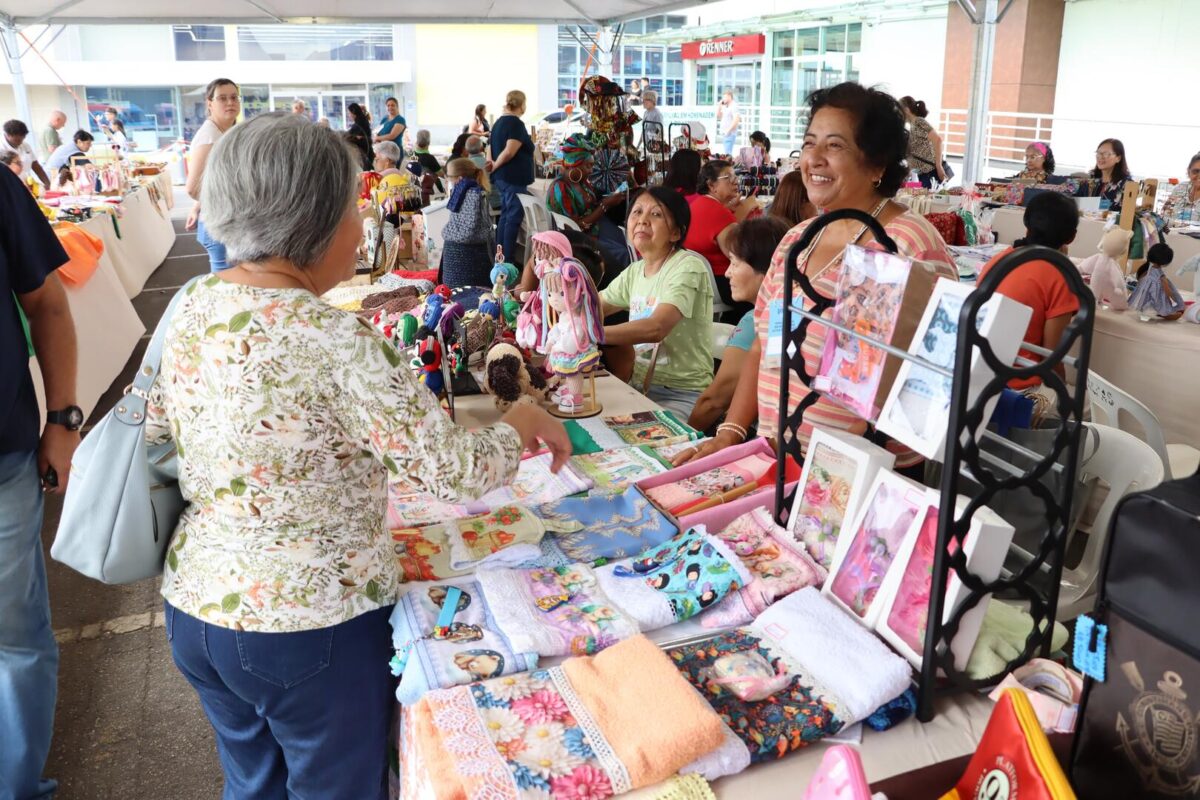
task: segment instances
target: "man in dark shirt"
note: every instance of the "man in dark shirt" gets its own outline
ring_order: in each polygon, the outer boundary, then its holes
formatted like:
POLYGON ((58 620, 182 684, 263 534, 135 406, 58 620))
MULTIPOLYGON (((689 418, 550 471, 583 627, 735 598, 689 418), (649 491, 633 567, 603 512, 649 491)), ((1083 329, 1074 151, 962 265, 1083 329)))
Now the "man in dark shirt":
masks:
POLYGON ((58 654, 51 624, 41 533, 44 491, 62 494, 68 481, 71 457, 78 443, 82 413, 75 404, 76 360, 75 331, 65 292, 54 271, 69 259, 26 187, 9 170, 0 170, 0 451, 0 797, 24 800, 52 795, 56 783, 41 777, 53 730, 58 654), (30 354, 17 306, 27 315, 32 342, 43 377, 48 414, 43 432, 29 362, 30 354))
POLYGON ((526 97, 523 92, 514 90, 507 93, 505 111, 493 124, 490 139, 491 160, 486 166, 502 198, 501 214, 497 222, 496 239, 509 263, 523 263, 515 254, 517 237, 525 215, 518 196, 530 194, 528 187, 534 181, 533 142, 525 124, 520 118, 525 112, 526 97))

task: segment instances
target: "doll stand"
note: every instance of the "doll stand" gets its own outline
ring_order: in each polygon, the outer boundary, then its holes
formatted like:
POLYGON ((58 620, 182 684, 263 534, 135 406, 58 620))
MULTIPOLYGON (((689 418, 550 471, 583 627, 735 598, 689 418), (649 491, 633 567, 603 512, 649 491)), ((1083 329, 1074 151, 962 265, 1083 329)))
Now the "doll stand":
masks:
POLYGON ((557 418, 568 419, 578 419, 596 416, 603 411, 603 406, 596 400, 595 377, 595 370, 588 372, 586 384, 583 394, 585 403, 582 409, 572 412, 562 411, 556 403, 548 408, 549 413, 557 418))

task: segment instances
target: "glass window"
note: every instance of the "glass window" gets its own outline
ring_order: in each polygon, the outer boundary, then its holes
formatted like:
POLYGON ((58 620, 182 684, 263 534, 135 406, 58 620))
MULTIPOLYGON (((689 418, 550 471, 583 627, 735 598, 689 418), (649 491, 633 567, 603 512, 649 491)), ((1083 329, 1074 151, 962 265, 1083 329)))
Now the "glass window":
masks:
POLYGON ((176 61, 222 61, 226 59, 224 27, 217 25, 174 25, 173 30, 176 61))
POLYGON ((846 30, 845 26, 830 26, 825 29, 825 53, 842 53, 846 52, 846 30))
POLYGON ((580 67, 577 56, 579 48, 575 44, 565 45, 560 43, 558 47, 558 70, 560 74, 576 75, 579 74, 580 67))
POLYGON ((643 76, 659 76, 664 74, 664 64, 665 60, 662 48, 656 47, 651 47, 646 50, 643 76))
POLYGON ((564 78, 560 77, 558 81, 557 106, 561 108, 569 104, 575 104, 579 83, 575 78, 564 78))
POLYGON ((796 55, 795 48, 795 31, 777 31, 774 36, 774 56, 777 58, 792 57, 796 55))
POLYGON ((321 25, 238 25, 238 47, 241 60, 253 61, 393 61, 392 25, 363 25, 343 26, 321 25))
POLYGON ((684 82, 680 79, 667 79, 664 81, 665 97, 660 96, 660 105, 678 106, 684 104, 684 82))
POLYGON ((242 100, 242 117, 247 120, 259 114, 270 110, 270 94, 269 87, 265 85, 255 86, 244 85, 240 87, 242 100))
POLYGON ((681 78, 684 76, 684 63, 682 57, 680 46, 668 46, 666 56, 666 75, 670 77, 681 78))
POLYGON ((624 46, 622 49, 622 74, 631 77, 640 77, 646 74, 646 61, 645 48, 641 47, 624 46))
POLYGON ((796 55, 817 55, 820 51, 820 28, 812 28, 796 31, 797 40, 796 49, 796 55))
MULTIPOLYGON (((119 113, 119 118, 125 127, 127 136, 135 142, 138 149, 155 150, 172 142, 178 136, 179 124, 175 89, 171 87, 87 87, 85 91, 91 131, 96 137, 98 142, 105 142, 106 138, 100 130, 95 118, 103 115, 108 108, 115 108, 119 113)), ((203 88, 199 93, 202 110, 204 106, 203 88)))
POLYGON ((696 83, 695 90, 696 94, 695 101, 696 105, 711 105, 716 102, 715 91, 713 84, 714 76, 714 66, 710 64, 708 65, 697 65, 696 74, 696 83))
POLYGON ((857 53, 861 51, 862 27, 860 23, 848 25, 847 47, 847 51, 851 53, 857 53))
POLYGON ((771 104, 777 106, 790 106, 793 101, 793 90, 795 75, 795 62, 790 59, 776 59, 773 64, 772 79, 772 89, 771 104))
MULTIPOLYGON (((402 102, 396 93, 394 84, 371 84, 369 88, 369 110, 376 125, 381 124, 383 119, 387 117, 386 101, 388 97, 396 96, 398 101, 402 102)), ((403 107, 399 111, 403 116, 403 107)))

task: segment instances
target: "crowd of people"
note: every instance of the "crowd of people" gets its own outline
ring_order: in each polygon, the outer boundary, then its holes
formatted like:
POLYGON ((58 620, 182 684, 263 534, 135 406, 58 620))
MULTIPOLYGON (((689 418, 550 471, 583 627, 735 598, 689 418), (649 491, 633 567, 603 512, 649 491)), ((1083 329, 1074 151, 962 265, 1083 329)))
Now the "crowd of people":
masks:
MULTIPOLYGON (((561 175, 548 185, 545 204, 580 230, 538 233, 525 254, 516 245, 534 175, 534 144, 525 121, 526 96, 511 90, 495 120, 479 104, 444 167, 430 151, 430 131, 419 129, 406 153, 407 124, 394 97, 378 126, 359 104, 349 104, 347 132, 311 122, 304 107, 242 121, 239 88, 220 78, 205 87, 206 120, 192 141, 186 191, 194 202, 188 218, 216 273, 194 285, 173 316, 147 412, 147 440, 178 442, 185 510, 162 583, 167 634, 177 666, 195 689, 217 736, 228 797, 384 796, 391 691, 388 617, 397 584, 383 518, 388 483, 402 483, 450 503, 478 496, 511 480, 523 451, 548 447, 557 469, 571 452, 563 426, 537 405, 516 405, 495 426, 471 432, 451 422, 378 332, 320 301, 320 295, 352 276, 361 236, 360 172, 400 175, 407 157, 445 187, 450 217, 444 232, 440 280, 450 286, 491 286, 495 249, 520 269, 520 291, 535 289, 534 242, 574 252, 601 291, 603 357, 608 369, 712 438, 677 455, 678 464, 780 430, 781 355, 768 347, 772 316, 783 300, 784 260, 819 212, 853 209, 875 218, 905 258, 924 261, 950 281, 959 277, 946 243, 931 223, 895 198, 914 170, 927 186, 946 178, 943 146, 922 102, 848 82, 814 91, 798 162, 768 207, 741 191, 735 160, 677 151, 662 186, 601 195, 592 184, 593 142, 583 135, 565 139, 561 175), (713 328, 723 320, 732 330, 718 349, 713 328), (234 493, 225 488, 248 473, 255 479, 234 493), (279 601, 243 603, 248 594, 279 601), (715 321, 715 301, 729 309, 715 321), (208 335, 222 324, 231 335, 208 335)), ((0 302, 5 379, 0 386, 0 506, 24 510, 0 522, 0 766, 20 798, 36 794, 52 728, 55 662, 40 546, 41 491, 64 491, 79 427, 50 421, 41 435, 16 307, 27 314, 53 412, 74 407, 74 342, 62 288, 54 272, 67 258, 17 175, 51 183, 18 120, 3 125, 0 179, 0 294, 16 293, 17 305, 0 302), (19 739, 30 743, 18 752, 4 744, 19 739)), ((999 289, 1035 309, 1025 341, 1052 347, 1079 306, 1049 262, 1031 262, 1008 276, 999 289)), ((820 294, 834 296, 846 246, 875 239, 868 225, 849 219, 827 224, 799 255, 799 267, 820 294)), ((1024 245, 1064 249, 1073 240, 1080 215, 1070 198, 1046 192, 1026 205, 1024 245)), ((871 437, 870 425, 847 409, 793 380, 788 411, 804 403, 806 423, 871 437)), ((1122 142, 1106 138, 1097 148, 1091 178, 1115 208, 1131 175, 1122 142)), ((94 137, 81 129, 66 144, 57 137, 67 118, 54 116, 38 141, 51 171, 89 154, 94 137)), ((1168 201, 1169 214, 1194 221, 1200 214, 1200 153, 1168 201)), ((1056 174, 1049 145, 1033 143, 1017 180, 1041 184, 1056 174)), ((743 121, 732 91, 719 100, 718 134, 729 157, 743 121)), ((919 453, 888 439, 899 472, 917 476, 924 467, 919 453)), ((801 357, 814 374, 827 333, 815 326, 804 341, 801 357)), ((118 118, 107 116, 101 129, 113 143, 126 136, 118 118)), ((649 114, 656 109, 654 92, 639 84, 636 99, 649 114)), ((759 162, 771 153, 765 134, 749 136, 759 162)))

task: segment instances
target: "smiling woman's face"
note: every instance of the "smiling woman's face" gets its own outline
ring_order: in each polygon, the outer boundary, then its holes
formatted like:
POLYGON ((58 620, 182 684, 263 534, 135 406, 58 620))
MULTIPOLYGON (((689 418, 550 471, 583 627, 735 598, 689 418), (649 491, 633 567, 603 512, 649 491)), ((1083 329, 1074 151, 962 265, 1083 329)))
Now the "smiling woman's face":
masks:
POLYGON ((813 117, 804 138, 801 161, 801 172, 810 201, 821 209, 830 210, 853 207, 870 207, 878 195, 873 184, 883 174, 883 169, 868 164, 862 151, 856 146, 854 133, 857 121, 853 114, 842 109, 827 106, 820 109, 813 117))

